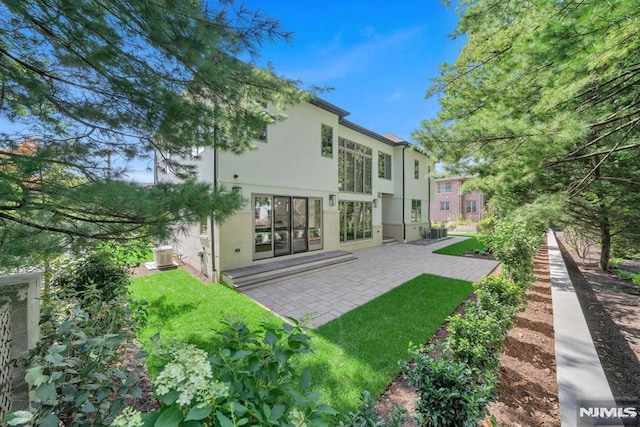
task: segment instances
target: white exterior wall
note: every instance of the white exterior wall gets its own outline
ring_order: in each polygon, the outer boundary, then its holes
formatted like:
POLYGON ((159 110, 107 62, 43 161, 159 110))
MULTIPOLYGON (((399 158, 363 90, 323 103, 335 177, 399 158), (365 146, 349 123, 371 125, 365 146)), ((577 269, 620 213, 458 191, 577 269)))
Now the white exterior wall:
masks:
POLYGON ((390 237, 402 242, 407 242, 421 239, 421 231, 428 226, 430 187, 430 180, 428 175, 429 167, 429 162, 426 156, 411 147, 396 146, 393 152, 392 178, 393 188, 392 194, 385 194, 383 202, 383 224, 385 236, 390 237), (412 199, 421 200, 422 221, 414 223, 411 217, 412 199), (414 160, 418 160, 420 169, 419 179, 414 178, 414 160))
POLYGON ((405 218, 407 226, 406 233, 406 241, 414 241, 422 238, 422 232, 429 227, 429 214, 430 184, 428 174, 428 160, 425 155, 412 148, 406 148, 405 153, 405 218), (412 200, 421 200, 421 222, 412 222, 411 210, 412 206, 412 200), (417 180, 414 175, 414 162, 416 159, 419 163, 419 177, 417 180))
MULTIPOLYGON (((294 107, 287 111, 287 119, 268 127, 267 142, 255 141, 256 150, 237 155, 224 152, 219 154, 219 169, 218 182, 228 188, 241 187, 243 196, 247 201, 244 208, 220 226, 219 238, 220 242, 219 265, 221 270, 268 262, 274 258, 253 261, 254 227, 252 196, 257 194, 322 198, 323 216, 323 251, 338 249, 338 205, 336 200, 335 206, 329 206, 329 194, 338 195, 338 116, 311 104, 305 103, 294 107), (328 158, 321 155, 321 124, 333 127, 333 158, 328 158)), ((309 252, 289 255, 291 257, 307 255, 309 252)))
MULTIPOLYGON (((402 156, 403 146, 386 143, 371 135, 369 131, 360 131, 341 123, 337 113, 307 102, 290 108, 286 119, 268 127, 266 142, 255 140, 256 149, 239 155, 219 151, 216 163, 213 149, 205 149, 196 163, 199 180, 212 183, 216 181, 215 170, 217 166, 217 182, 228 190, 239 187, 246 202, 243 208, 222 224, 209 224, 205 234, 200 234, 200 225, 192 226, 174 242, 174 249, 181 259, 217 281, 221 272, 228 269, 270 262, 275 258, 254 260, 254 209, 252 196, 264 195, 313 198, 322 198, 323 251, 340 249, 351 250, 380 245, 388 232, 400 241, 406 232, 407 240, 419 239, 418 224, 411 224, 411 198, 423 200, 422 213, 425 223, 427 219, 429 191, 427 173, 427 160, 425 156, 409 148, 405 150, 405 178, 407 197, 402 194, 403 177, 402 156), (372 194, 340 193, 338 186, 339 141, 341 137, 372 149, 372 194), (339 242, 340 218, 338 209, 340 200, 372 202, 372 238, 343 243, 339 242), (321 124, 333 127, 333 158, 322 157, 321 124), (380 151, 392 156, 392 180, 378 178, 378 155, 380 151), (420 181, 413 178, 413 158, 419 158, 422 169, 420 181), (330 206, 330 195, 336 196, 334 205, 330 206)), ((158 172, 158 181, 176 181, 172 176, 158 172)), ((290 257, 306 256, 309 251, 285 256, 290 257)))

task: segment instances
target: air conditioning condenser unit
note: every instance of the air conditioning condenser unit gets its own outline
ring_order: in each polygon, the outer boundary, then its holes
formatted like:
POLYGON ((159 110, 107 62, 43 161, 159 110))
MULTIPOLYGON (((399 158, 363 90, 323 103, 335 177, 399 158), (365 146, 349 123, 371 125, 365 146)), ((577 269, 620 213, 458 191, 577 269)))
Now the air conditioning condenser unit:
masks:
POLYGON ((157 268, 169 267, 173 266, 173 247, 168 245, 166 246, 161 246, 154 248, 154 262, 157 268))

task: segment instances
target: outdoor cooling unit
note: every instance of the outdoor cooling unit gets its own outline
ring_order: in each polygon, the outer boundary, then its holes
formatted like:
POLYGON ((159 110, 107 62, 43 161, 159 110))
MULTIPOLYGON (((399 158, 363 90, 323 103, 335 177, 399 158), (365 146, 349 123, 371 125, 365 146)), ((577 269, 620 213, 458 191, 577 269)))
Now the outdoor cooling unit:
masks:
POLYGON ((154 261, 157 268, 161 268, 166 267, 173 266, 173 246, 159 246, 154 249, 154 261))

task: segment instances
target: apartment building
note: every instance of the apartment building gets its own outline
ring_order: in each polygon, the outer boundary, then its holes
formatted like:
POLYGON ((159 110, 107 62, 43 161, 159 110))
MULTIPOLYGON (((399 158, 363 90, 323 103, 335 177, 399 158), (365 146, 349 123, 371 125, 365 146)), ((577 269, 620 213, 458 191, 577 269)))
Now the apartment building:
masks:
MULTIPOLYGON (((200 160, 196 164, 199 180, 218 184, 241 193, 246 201, 244 208, 220 225, 208 218, 194 227, 174 245, 174 252, 184 261, 214 280, 222 279, 225 271, 336 250, 349 251, 383 244, 383 237, 404 241, 417 240, 428 223, 430 192, 428 158, 411 144, 390 134, 380 135, 347 120, 348 111, 320 99, 316 99, 291 107, 286 113, 287 119, 267 127, 266 132, 255 140, 256 150, 237 155, 208 148, 199 153, 200 160)), ((175 180, 161 165, 156 165, 156 181, 175 180)))
POLYGON ((462 193, 462 185, 472 177, 458 176, 460 177, 439 178, 434 180, 435 188, 434 197, 430 204, 431 220, 434 222, 445 222, 465 220, 476 222, 482 219, 485 205, 485 199, 484 194, 477 189, 467 193, 462 193))

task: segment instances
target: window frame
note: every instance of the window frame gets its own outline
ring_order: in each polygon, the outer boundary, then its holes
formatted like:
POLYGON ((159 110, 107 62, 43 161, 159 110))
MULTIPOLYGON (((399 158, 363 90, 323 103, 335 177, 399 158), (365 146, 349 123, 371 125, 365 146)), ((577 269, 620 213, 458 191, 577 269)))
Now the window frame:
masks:
POLYGON ((414 223, 418 223, 422 222, 422 200, 416 199, 411 199, 411 222, 414 223))
POLYGON ((440 201, 440 211, 450 211, 450 201, 440 201), (446 209, 444 209, 442 208, 446 206, 446 209))
POLYGON ((469 213, 473 214, 478 212, 477 200, 465 200, 465 213, 469 213))
POLYGON ((321 126, 320 138, 321 140, 321 156, 325 158, 333 158, 333 144, 334 140, 333 135, 333 127, 322 123, 321 126))
POLYGON ((372 163, 372 149, 368 147, 343 138, 339 138, 338 151, 338 177, 339 191, 344 193, 365 194, 369 195, 372 194, 372 179, 371 175, 372 163))
POLYGON ((420 180, 420 164, 419 160, 415 159, 414 160, 414 179, 420 180))
POLYGON ((442 193, 452 193, 453 191, 453 183, 451 182, 439 182, 438 185, 437 193, 441 194, 442 193))
POLYGON ((392 179, 392 156, 389 154, 382 151, 378 151, 378 178, 390 180, 392 179))

